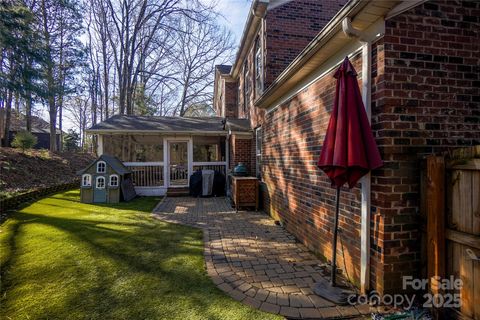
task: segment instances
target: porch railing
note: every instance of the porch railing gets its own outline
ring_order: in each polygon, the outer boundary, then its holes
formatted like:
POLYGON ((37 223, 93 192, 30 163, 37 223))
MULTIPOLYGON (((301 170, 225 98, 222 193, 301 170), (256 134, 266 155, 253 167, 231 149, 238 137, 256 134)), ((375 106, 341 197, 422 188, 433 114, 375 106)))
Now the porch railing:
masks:
POLYGON ((134 185, 138 187, 160 187, 164 186, 164 166, 163 162, 125 162, 124 164, 132 173, 132 177, 134 185))
POLYGON ((218 171, 226 175, 226 162, 193 162, 193 172, 197 171, 198 170, 211 170, 218 171))

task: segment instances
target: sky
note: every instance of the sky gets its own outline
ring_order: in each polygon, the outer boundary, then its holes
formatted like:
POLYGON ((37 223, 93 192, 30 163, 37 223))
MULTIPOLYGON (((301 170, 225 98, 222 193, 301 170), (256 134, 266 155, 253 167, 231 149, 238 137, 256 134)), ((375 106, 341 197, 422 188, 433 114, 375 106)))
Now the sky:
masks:
MULTIPOLYGON (((234 36, 234 43, 237 48, 239 45, 240 41, 251 3, 251 0, 218 0, 217 10, 224 16, 219 18, 219 22, 232 32, 234 36)), ((47 108, 42 107, 36 109, 36 115, 40 116, 44 119, 48 121, 49 118, 47 108)), ((64 117, 64 126, 63 131, 70 129, 78 130, 75 124, 70 121, 65 115, 64 117)))
POLYGON ((222 13, 225 17, 220 22, 228 28, 235 36, 235 42, 238 47, 241 38, 244 27, 251 3, 251 0, 219 0, 218 5, 218 11, 222 13))

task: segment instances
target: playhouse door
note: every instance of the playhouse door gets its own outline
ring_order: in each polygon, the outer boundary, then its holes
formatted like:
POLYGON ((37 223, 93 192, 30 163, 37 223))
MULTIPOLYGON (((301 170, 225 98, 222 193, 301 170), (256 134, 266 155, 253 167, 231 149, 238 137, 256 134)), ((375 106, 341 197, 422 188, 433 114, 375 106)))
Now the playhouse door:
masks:
POLYGON ((96 203, 105 203, 106 201, 106 184, 105 177, 103 176, 97 176, 95 182, 94 187, 93 202, 96 203))

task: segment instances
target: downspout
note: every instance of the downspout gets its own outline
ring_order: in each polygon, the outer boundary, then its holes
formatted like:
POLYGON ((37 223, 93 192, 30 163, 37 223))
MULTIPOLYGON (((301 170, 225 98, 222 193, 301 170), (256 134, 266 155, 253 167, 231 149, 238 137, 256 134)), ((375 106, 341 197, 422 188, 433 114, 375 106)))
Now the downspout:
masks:
MULTIPOLYGON (((362 293, 366 293, 370 288, 370 232, 371 210, 371 174, 369 173, 361 179, 361 261, 360 280, 362 293)), ((347 36, 358 39, 363 44, 362 51, 362 98, 366 111, 369 122, 371 122, 371 68, 372 46, 372 41, 366 38, 362 32, 352 27, 350 18, 345 18, 342 22, 342 27, 343 31, 347 36)))

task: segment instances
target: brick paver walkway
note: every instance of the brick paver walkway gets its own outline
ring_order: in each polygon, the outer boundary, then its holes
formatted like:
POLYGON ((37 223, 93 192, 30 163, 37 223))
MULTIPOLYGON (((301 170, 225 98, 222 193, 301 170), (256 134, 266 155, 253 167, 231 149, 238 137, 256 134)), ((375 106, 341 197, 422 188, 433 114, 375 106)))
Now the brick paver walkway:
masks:
POLYGON ((160 220, 202 228, 204 232, 206 266, 209 275, 217 286, 235 299, 258 309, 292 318, 338 318, 343 319, 369 313, 369 306, 337 306, 315 295, 312 290, 316 281, 322 277, 322 263, 302 245, 296 242, 295 238, 281 227, 276 225, 272 219, 263 213, 241 211, 236 214, 227 198, 197 198, 184 197, 180 198, 167 198, 155 208, 154 213, 160 220))

